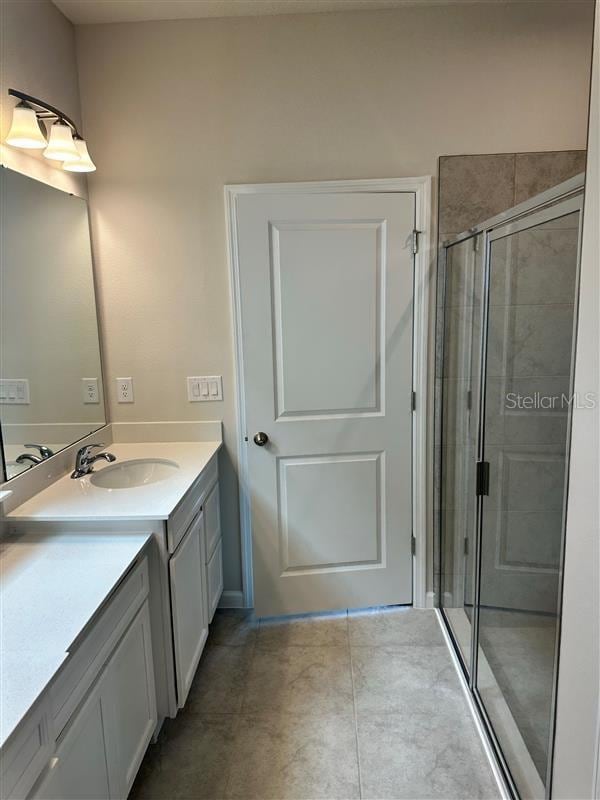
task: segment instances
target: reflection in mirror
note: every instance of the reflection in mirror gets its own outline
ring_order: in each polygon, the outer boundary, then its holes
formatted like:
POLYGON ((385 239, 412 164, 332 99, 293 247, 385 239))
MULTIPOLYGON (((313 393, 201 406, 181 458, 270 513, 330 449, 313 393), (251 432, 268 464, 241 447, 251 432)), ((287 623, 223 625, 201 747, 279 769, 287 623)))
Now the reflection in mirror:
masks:
POLYGON ((85 201, 3 167, 0 171, 2 249, 0 255, 0 417, 3 447, 4 479, 10 479, 106 424, 87 206, 85 201))

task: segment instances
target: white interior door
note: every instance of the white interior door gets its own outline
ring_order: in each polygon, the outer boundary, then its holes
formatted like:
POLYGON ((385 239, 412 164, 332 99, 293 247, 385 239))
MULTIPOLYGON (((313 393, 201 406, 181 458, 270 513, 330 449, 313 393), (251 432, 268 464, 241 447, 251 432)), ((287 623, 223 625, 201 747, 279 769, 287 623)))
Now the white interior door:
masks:
POLYGON ((260 616, 412 602, 411 511, 411 410, 412 374, 414 193, 242 194, 236 205, 248 470, 252 520, 255 609, 260 616), (253 440, 260 431, 267 435, 268 442, 260 447, 253 440))

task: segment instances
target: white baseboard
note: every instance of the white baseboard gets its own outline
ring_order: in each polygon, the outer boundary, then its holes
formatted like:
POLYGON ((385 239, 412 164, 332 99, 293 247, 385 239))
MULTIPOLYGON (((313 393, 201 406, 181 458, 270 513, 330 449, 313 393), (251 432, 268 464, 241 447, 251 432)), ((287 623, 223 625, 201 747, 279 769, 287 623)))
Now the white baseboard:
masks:
POLYGON ((244 600, 242 591, 234 591, 228 590, 223 592, 219 604, 219 608, 244 608, 244 600))
POLYGON ((432 609, 436 607, 436 597, 435 592, 429 590, 426 594, 426 609, 432 609))

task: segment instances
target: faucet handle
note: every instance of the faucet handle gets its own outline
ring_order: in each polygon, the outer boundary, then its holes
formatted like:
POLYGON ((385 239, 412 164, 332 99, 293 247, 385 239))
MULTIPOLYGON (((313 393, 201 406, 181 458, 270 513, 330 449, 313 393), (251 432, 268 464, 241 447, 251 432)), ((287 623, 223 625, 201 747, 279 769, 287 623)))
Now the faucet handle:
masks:
POLYGON ((107 446, 103 443, 91 443, 80 448, 77 454, 77 462, 80 464, 86 461, 89 456, 94 449, 101 449, 107 446))
POLYGON ((48 446, 32 443, 23 445, 26 448, 37 449, 44 460, 54 455, 54 453, 48 446))

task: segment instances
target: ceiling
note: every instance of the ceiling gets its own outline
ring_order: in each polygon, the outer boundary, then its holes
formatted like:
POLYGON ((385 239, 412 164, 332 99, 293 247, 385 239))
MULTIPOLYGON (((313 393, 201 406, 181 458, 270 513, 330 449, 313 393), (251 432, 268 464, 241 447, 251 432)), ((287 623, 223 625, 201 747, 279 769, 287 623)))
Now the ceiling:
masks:
MULTIPOLYGON (((214 17, 274 15, 279 14, 387 9, 411 6, 444 5, 462 3, 500 2, 500 0, 53 0, 56 6, 75 24, 85 24, 202 18, 214 17)), ((512 2, 521 2, 529 0, 512 0, 512 2)))

